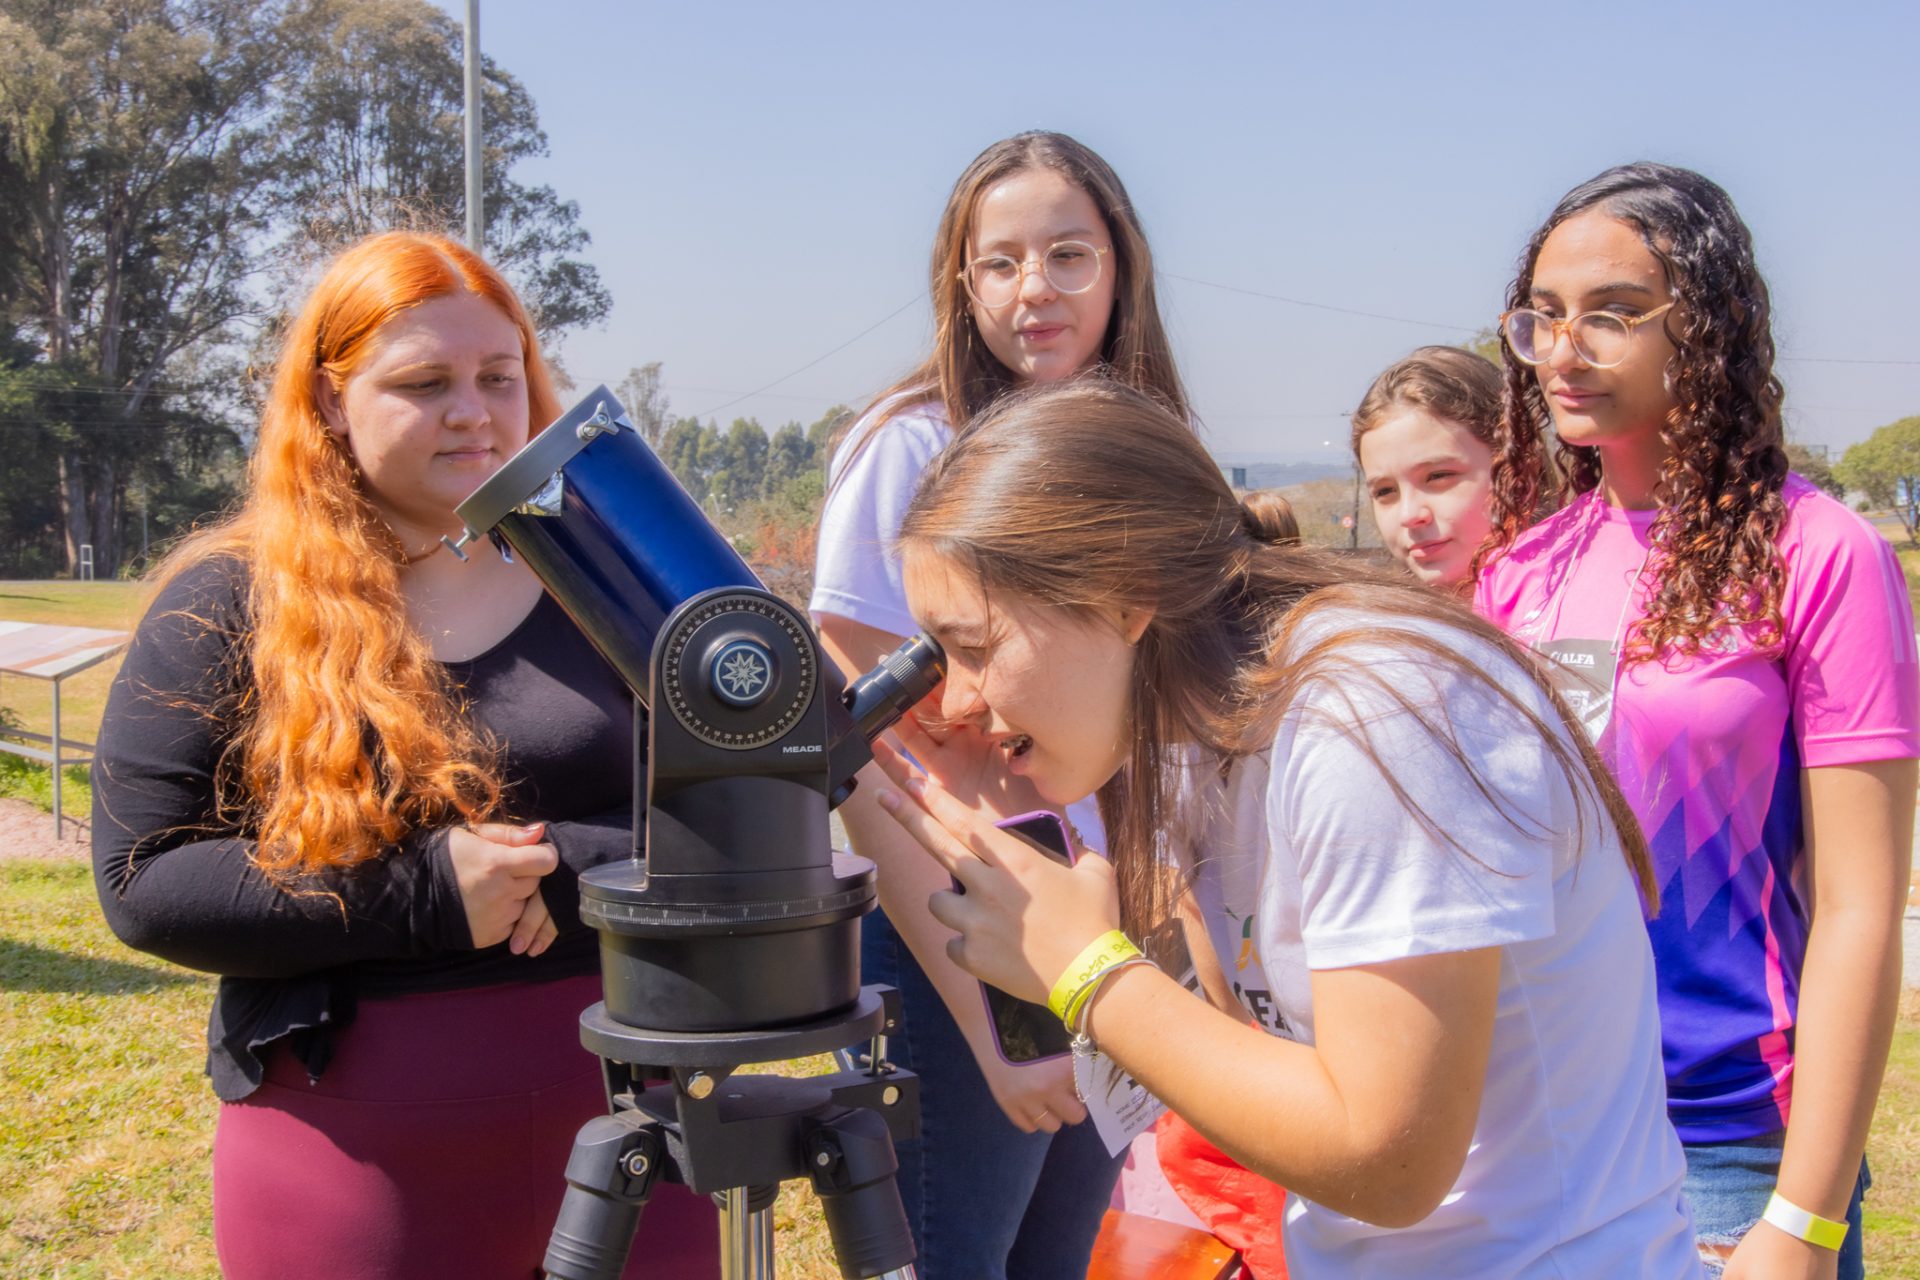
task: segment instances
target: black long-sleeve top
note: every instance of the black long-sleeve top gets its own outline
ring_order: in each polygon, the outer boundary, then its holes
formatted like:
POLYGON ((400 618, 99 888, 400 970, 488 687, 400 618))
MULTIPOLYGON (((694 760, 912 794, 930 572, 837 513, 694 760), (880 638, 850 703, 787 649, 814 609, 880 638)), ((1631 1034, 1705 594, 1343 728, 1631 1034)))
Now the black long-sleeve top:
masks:
POLYGON ((258 1087, 265 1046, 285 1037, 315 1077, 325 1068, 333 1030, 350 1018, 356 997, 547 980, 594 971, 596 937, 578 920, 578 873, 631 853, 632 701, 630 693, 549 596, 496 647, 468 661, 446 664, 474 719, 502 744, 507 821, 544 821, 561 863, 540 888, 560 936, 540 957, 513 956, 505 944, 475 949, 442 830, 418 832, 364 864, 278 885, 252 864, 249 834, 215 811, 214 770, 232 735, 233 692, 248 679, 245 571, 229 558, 196 565, 169 585, 142 620, 110 695, 93 766, 93 862, 100 901, 111 928, 127 945, 222 977, 209 1023, 208 1073, 220 1098, 234 1100, 258 1087))

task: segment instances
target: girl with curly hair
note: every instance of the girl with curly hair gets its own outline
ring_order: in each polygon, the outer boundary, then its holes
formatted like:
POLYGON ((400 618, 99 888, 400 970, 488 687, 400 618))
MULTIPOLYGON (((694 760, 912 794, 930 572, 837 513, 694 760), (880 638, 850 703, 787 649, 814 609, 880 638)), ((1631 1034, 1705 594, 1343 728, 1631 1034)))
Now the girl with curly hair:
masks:
POLYGON ((1510 357, 1494 479, 1495 527, 1475 601, 1486 616, 1547 655, 1642 823, 1655 858, 1661 909, 1649 922, 1658 970, 1670 1112, 1688 1155, 1688 1190, 1704 1255, 1732 1276, 1860 1276, 1863 1149, 1886 1059, 1897 1000, 1920 730, 1912 611, 1893 550, 1869 525, 1787 469, 1769 302, 1748 232, 1724 190, 1687 169, 1643 163, 1613 168, 1567 194, 1527 245, 1501 324, 1510 357), (1549 431, 1566 478, 1566 507, 1529 530, 1535 511, 1557 499, 1544 456, 1549 431))
MULTIPOLYGON (((577 1127, 606 1108, 598 1063, 578 1044, 577 1013, 598 997, 596 938, 578 921, 577 873, 630 852, 631 695, 524 566, 489 554, 462 561, 440 549, 460 503, 558 412, 528 315, 499 273, 463 246, 441 237, 394 232, 355 244, 332 263, 285 334, 240 510, 171 554, 110 696, 94 768, 94 873, 107 922, 128 945, 221 977, 210 1019, 207 1069, 222 1104, 214 1145, 214 1233, 223 1273, 231 1279, 525 1277, 537 1271, 565 1187, 563 1174, 577 1127)), ((649 1275, 710 1276, 718 1267, 713 1206, 674 1186, 654 1196, 635 1252, 649 1275)))

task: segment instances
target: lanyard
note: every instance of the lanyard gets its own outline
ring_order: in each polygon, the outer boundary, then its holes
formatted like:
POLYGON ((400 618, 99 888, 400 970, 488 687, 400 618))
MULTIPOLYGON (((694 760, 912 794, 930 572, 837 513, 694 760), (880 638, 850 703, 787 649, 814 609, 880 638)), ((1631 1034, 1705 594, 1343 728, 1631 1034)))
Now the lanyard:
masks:
MULTIPOLYGON (((1552 603, 1551 621, 1547 629, 1548 637, 1558 637, 1564 601, 1573 584, 1595 525, 1604 520, 1604 501, 1597 488, 1583 496, 1589 507, 1589 514, 1583 516, 1584 526, 1578 530, 1573 551, 1557 581, 1549 583, 1547 591, 1552 603)), ((1617 657, 1623 639, 1627 616, 1653 559, 1656 546, 1650 536, 1645 556, 1628 583, 1608 647, 1617 657)))
POLYGON ((1596 532, 1596 522, 1606 518, 1597 491, 1586 496, 1594 506, 1574 532, 1574 544, 1563 571, 1553 576, 1545 590, 1552 608, 1543 639, 1535 639, 1532 646, 1553 660, 1549 672, 1589 737, 1598 745, 1611 719, 1618 692, 1621 664, 1619 657, 1630 611, 1653 559, 1654 544, 1650 541, 1644 558, 1628 582, 1612 633, 1602 653, 1596 641, 1560 637, 1564 601, 1573 589, 1584 551, 1596 532))

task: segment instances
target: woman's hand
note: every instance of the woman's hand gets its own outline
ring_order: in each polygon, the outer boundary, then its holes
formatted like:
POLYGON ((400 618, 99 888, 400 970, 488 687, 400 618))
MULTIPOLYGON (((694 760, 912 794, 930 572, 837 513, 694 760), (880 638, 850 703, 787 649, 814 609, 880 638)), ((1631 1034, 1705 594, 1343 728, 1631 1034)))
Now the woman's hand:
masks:
POLYGON ((1024 1132, 1056 1132, 1065 1125, 1079 1123, 1087 1117, 1087 1110, 1076 1093, 1071 1058, 1059 1058, 1028 1064, 1010 1064, 990 1054, 991 1060, 981 1058, 982 1071, 995 1100, 1014 1126, 1024 1132))
POLYGON ((514 925, 508 940, 510 951, 515 954, 524 954, 531 958, 544 953, 557 938, 557 927, 541 894, 537 891, 527 898, 519 918, 514 925))
POLYGON ((875 742, 875 758, 901 791, 882 794, 877 800, 902 828, 957 880, 965 892, 938 892, 928 900, 932 917, 959 934, 947 944, 948 955, 961 969, 1022 999, 1044 1005, 1054 984, 1091 941, 1118 927, 1119 906, 1113 871, 1105 857, 1085 857, 1069 869, 1035 850, 1019 838, 994 826, 995 814, 977 802, 970 806, 933 780, 915 775, 906 759, 882 742, 875 742))
POLYGON ((449 856, 461 894, 474 947, 483 949, 514 937, 523 950, 537 942, 544 931, 554 929, 538 893, 539 880, 557 867, 558 859, 554 846, 541 842, 544 823, 522 826, 500 823, 485 823, 449 831, 449 856))

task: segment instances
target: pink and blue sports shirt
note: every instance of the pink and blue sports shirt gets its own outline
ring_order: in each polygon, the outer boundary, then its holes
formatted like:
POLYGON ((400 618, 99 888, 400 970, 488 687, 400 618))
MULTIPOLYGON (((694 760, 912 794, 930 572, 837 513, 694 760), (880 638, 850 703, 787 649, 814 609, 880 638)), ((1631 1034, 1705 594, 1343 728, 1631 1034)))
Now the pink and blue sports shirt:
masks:
POLYGON ((1649 924, 1655 955, 1670 1114, 1683 1142, 1722 1142, 1779 1131, 1789 1117, 1799 976, 1808 934, 1801 769, 1920 757, 1920 686, 1912 608, 1894 551, 1870 525, 1796 475, 1783 491, 1789 514, 1778 539, 1786 570, 1783 644, 1763 649, 1748 632, 1724 628, 1695 657, 1668 657, 1611 670, 1626 628, 1642 616, 1659 564, 1649 551, 1654 511, 1620 510, 1592 491, 1528 532, 1490 566, 1476 591, 1476 608, 1522 642, 1561 658, 1581 697, 1574 699, 1648 836, 1661 893, 1661 910, 1649 924))

